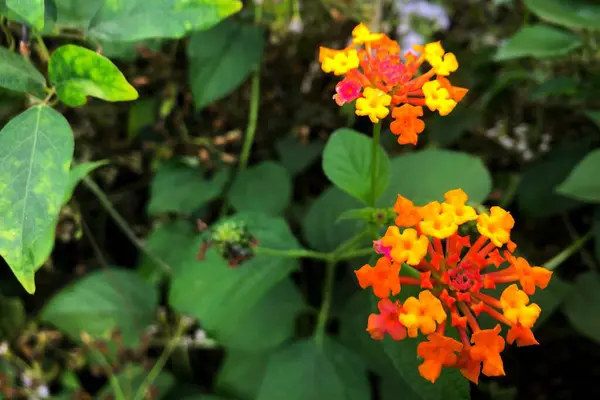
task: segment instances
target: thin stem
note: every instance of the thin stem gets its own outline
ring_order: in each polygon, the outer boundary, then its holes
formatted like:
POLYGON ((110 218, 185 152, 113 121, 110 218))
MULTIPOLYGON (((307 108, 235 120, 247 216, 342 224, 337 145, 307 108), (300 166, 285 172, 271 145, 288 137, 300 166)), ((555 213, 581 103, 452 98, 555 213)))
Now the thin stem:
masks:
POLYGON ((559 266, 567 259, 572 255, 576 253, 585 243, 593 237, 593 230, 591 230, 583 236, 573 242, 570 246, 566 248, 558 254, 542 265, 549 270, 553 270, 559 266))
POLYGON ((112 367, 111 366, 102 352, 84 341, 86 345, 98 358, 101 364, 106 368, 107 368, 107 372, 110 372, 108 376, 109 383, 113 391, 115 396, 115 400, 126 400, 127 398, 124 393, 120 385, 118 380, 115 375, 112 371, 112 367))
POLYGON ((50 54, 42 38, 39 34, 35 33, 33 35, 36 41, 38 53, 40 57, 44 63, 48 63, 50 58, 50 54))
MULTIPOLYGON (((239 171, 246 169, 250 153, 254 140, 258 117, 260 98, 260 78, 261 68, 260 70, 260 63, 252 75, 251 90, 251 94, 249 115, 248 124, 246 130, 245 136, 239 163, 239 171)), ((262 5, 255 2, 255 23, 259 24, 262 19, 262 5)))
POLYGON ((331 305, 333 290, 333 284, 335 273, 336 261, 329 261, 326 266, 325 275, 325 280, 323 288, 323 301, 319 312, 315 334, 315 339, 318 346, 322 346, 325 334, 327 322, 331 305))
POLYGON ((373 128, 372 152, 371 177, 371 201, 370 205, 374 207, 377 199, 376 195, 376 184, 378 173, 378 162, 379 148, 381 129, 381 123, 376 123, 373 128))
POLYGON ((161 355, 140 386, 137 391, 134 400, 143 399, 148 388, 153 383, 165 366, 170 356, 177 346, 185 330, 186 326, 181 320, 175 334, 167 344, 161 355))
POLYGON ((0 25, 8 43, 8 48, 11 52, 14 51, 15 46, 15 42, 13 37, 10 31, 5 24, 6 20, 7 21, 5 17, 4 16, 0 16, 0 25))
POLYGON ((139 250, 147 255, 154 263, 160 267, 165 274, 170 274, 171 270, 171 267, 158 257, 154 253, 147 249, 143 242, 139 239, 124 219, 116 210, 107 196, 97 184, 89 177, 84 177, 82 181, 86 186, 91 191, 95 194, 101 204, 127 237, 139 250))
POLYGON ((355 258, 367 255, 371 255, 375 252, 374 251, 372 247, 368 247, 370 248, 366 248, 349 251, 338 256, 336 258, 337 261, 341 261, 355 258))
POLYGON ((332 253, 323 253, 309 250, 301 249, 282 250, 276 249, 272 249, 260 247, 256 247, 254 250, 256 254, 265 254, 269 255, 285 257, 294 258, 309 258, 328 261, 332 259, 332 253))

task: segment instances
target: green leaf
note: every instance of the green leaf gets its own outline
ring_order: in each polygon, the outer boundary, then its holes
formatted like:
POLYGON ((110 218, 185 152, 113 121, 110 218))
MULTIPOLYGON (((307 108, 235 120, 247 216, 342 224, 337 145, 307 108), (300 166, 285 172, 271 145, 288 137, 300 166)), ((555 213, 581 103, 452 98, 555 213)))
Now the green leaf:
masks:
POLYGON ((203 171, 199 169, 185 164, 177 160, 173 160, 161 164, 158 169, 151 185, 151 192, 148 213, 153 215, 170 212, 185 214, 190 214, 218 197, 222 191, 229 178, 230 171, 226 168, 219 170, 210 178, 203 177, 203 171))
POLYGON ((255 399, 259 390, 269 358, 269 352, 251 352, 233 351, 227 350, 225 359, 217 376, 216 386, 219 392, 230 394, 238 398, 246 400, 255 399))
POLYGON ((338 222, 338 216, 345 211, 361 207, 363 204, 335 187, 330 187, 321 194, 310 206, 306 214, 302 224, 303 236, 312 248, 321 251, 332 251, 340 244, 346 240, 359 233, 365 226, 364 222, 348 220, 338 222))
POLYGON ((69 178, 69 182, 65 194, 64 203, 67 203, 71 198, 76 187, 80 182, 84 178, 92 172, 98 168, 109 163, 109 160, 98 160, 100 161, 88 162, 82 163, 77 165, 70 170, 69 178))
POLYGON ((574 328, 584 336, 596 341, 600 343, 600 308, 597 306, 600 305, 600 274, 591 271, 582 274, 577 277, 573 289, 564 304, 562 310, 567 317, 574 328))
MULTIPOLYGON (((169 296, 169 304, 179 312, 199 319, 206 330, 219 341, 222 331, 225 336, 231 333, 235 327, 240 328, 238 321, 262 299, 298 265, 295 259, 259 254, 241 264, 238 268, 230 268, 227 263, 214 248, 208 250, 202 262, 197 260, 198 250, 202 244, 203 238, 199 236, 192 247, 177 249, 185 254, 183 264, 174 268, 169 296)), ((226 220, 242 221, 246 223, 250 231, 257 239, 262 247, 274 249, 298 249, 299 245, 283 219, 257 214, 243 213, 234 216, 226 220)), ((238 330, 238 335, 246 335, 245 329, 238 330)))
POLYGON ((139 55, 139 48, 143 48, 153 52, 159 52, 164 43, 164 39, 148 39, 141 41, 127 42, 103 40, 99 40, 99 43, 102 49, 102 54, 112 60, 118 59, 116 60, 127 62, 135 62, 139 55))
POLYGON ((30 63, 20 55, 0 46, 0 87, 19 92, 30 92, 42 97, 46 81, 42 74, 30 63))
POLYGON ((71 107, 77 107, 83 105, 87 102, 87 96, 95 97, 107 101, 113 102, 134 100, 138 98, 138 94, 135 88, 129 84, 118 68, 107 58, 91 50, 75 45, 64 45, 55 50, 51 56, 49 66, 49 80, 55 86, 57 94, 61 101, 71 107))
MULTIPOLYGON (((133 364, 127 364, 123 370, 116 375, 116 380, 126 399, 134 399, 137 392, 142 385, 148 373, 141 365, 133 364)), ((175 379, 169 372, 162 370, 154 381, 152 386, 158 393, 151 398, 158 400, 162 399, 176 383, 175 379)), ((115 398, 115 393, 111 385, 109 381, 105 385, 95 397, 99 399, 115 398)), ((148 398, 148 396, 143 396, 140 398, 148 398)))
POLYGON ((8 297, 0 296, 0 337, 3 340, 11 341, 19 336, 27 321, 27 314, 21 299, 17 297, 8 297))
POLYGON ((525 26, 505 42, 498 50, 495 56, 495 61, 502 61, 526 57, 531 57, 539 59, 559 57, 564 56, 583 45, 578 36, 569 32, 547 25, 538 24, 525 26))
POLYGON ((264 379, 256 400, 278 400, 284 398, 288 400, 310 400, 317 399, 340 400, 362 400, 370 398, 370 390, 364 366, 359 358, 344 347, 326 336, 321 346, 313 338, 305 339, 279 351, 270 358, 266 370, 264 379))
POLYGON ((376 171, 375 199, 372 198, 372 167, 373 163, 372 156, 372 139, 367 136, 353 130, 345 128, 341 128, 332 133, 325 147, 323 155, 323 169, 327 177, 333 184, 354 197, 366 203, 379 198, 389 185, 390 179, 390 160, 382 147, 378 145, 378 151, 376 171))
POLYGON ((426 122, 429 139, 434 142, 442 146, 448 146, 459 140, 463 135, 479 126, 482 121, 483 113, 471 107, 458 106, 451 114, 442 117, 438 114, 434 114, 429 117, 426 122))
POLYGON ((598 178, 598 171, 600 171, 600 149, 596 149, 588 154, 575 166, 566 179, 560 185, 556 190, 560 194, 578 200, 586 202, 600 202, 600 181, 598 178))
POLYGON ((88 29, 91 19, 98 11, 101 6, 104 2, 104 0, 87 0, 83 1, 79 0, 55 0, 58 17, 56 23, 59 25, 63 25, 84 30, 88 29))
POLYGON ((135 138, 143 129, 153 125, 157 122, 158 116, 157 114, 158 110, 159 102, 158 98, 151 98, 147 99, 141 99, 133 103, 133 104, 129 111, 127 129, 128 133, 128 137, 130 140, 135 138))
POLYGON ((233 182, 228 194, 228 198, 231 204, 238 212, 245 211, 261 212, 270 215, 278 215, 282 214, 290 203, 292 191, 292 183, 288 171, 280 164, 271 161, 267 161, 240 172, 233 182))
POLYGON ((600 19, 600 5, 592 0, 524 0, 526 7, 539 17, 550 22, 571 28, 580 29, 600 30, 600 25, 598 22, 600 19))
POLYGON ((574 209, 582 205, 580 202, 556 193, 555 188, 567 177, 574 167, 589 151, 592 141, 587 139, 576 142, 567 141, 558 146, 545 156, 542 160, 525 167, 516 193, 516 197, 520 210, 529 216, 536 218, 545 217, 574 209))
POLYGON ((41 31, 44 27, 45 17, 44 6, 45 0, 6 0, 6 5, 12 10, 21 16, 36 29, 41 31))
POLYGON ((33 257, 31 249, 35 241, 46 232, 59 212, 62 205, 69 177, 69 168, 73 154, 73 136, 70 126, 64 117, 53 109, 43 106, 35 106, 15 117, 0 131, 0 190, 2 194, 0 201, 0 254, 10 266, 18 280, 29 293, 35 292, 33 257))
MULTIPOLYGON (((146 248, 155 256, 171 267, 173 272, 177 273, 180 266, 185 265, 188 254, 183 251, 173 251, 174 248, 185 249, 192 247, 197 243, 197 234, 192 223, 186 220, 176 219, 177 220, 168 221, 161 223, 155 227, 146 239, 146 248)), ((146 280, 151 283, 157 283, 163 278, 165 271, 151 258, 143 254, 138 270, 139 274, 146 280)))
POLYGON ((394 176, 389 188, 379 202, 381 206, 391 207, 399 194, 415 202, 419 206, 435 200, 442 201, 445 192, 453 189, 462 188, 469 197, 470 201, 474 203, 483 203, 491 190, 491 178, 489 172, 479 158, 465 153, 436 149, 430 149, 402 155, 392 159, 391 166, 392 171, 402 171, 394 176))
POLYGON ((242 314, 239 318, 228 325, 224 325, 219 331, 219 343, 230 349, 246 351, 263 351, 276 347, 294 335, 296 317, 304 308, 304 302, 301 294, 290 279, 285 279, 270 290, 252 307, 242 314), (239 330, 243 326, 243 335, 239 330))
POLYGON ((544 100, 550 97, 554 97, 568 95, 572 95, 576 94, 579 87, 579 83, 577 79, 567 76, 559 76, 545 81, 531 91, 529 99, 532 101, 537 101, 544 100))
POLYGON ((241 10, 243 4, 238 0, 129 0, 125 2, 106 2, 92 21, 89 35, 97 39, 121 41, 134 41, 152 38, 181 38, 193 31, 208 29, 227 17, 241 10))
POLYGON ((297 175, 305 170, 318 159, 324 147, 322 143, 318 141, 312 141, 308 143, 303 143, 297 136, 288 136, 276 142, 276 148, 277 154, 281 163, 289 172, 293 176, 297 175))
POLYGON ((79 340, 82 332, 87 332, 92 338, 107 339, 115 328, 120 330, 125 345, 129 347, 137 347, 143 332, 153 322, 158 301, 158 293, 156 288, 147 283, 133 271, 110 268, 96 271, 62 289, 58 294, 54 296, 41 312, 41 319, 45 322, 50 323, 69 336, 74 340, 79 340))
POLYGON ((600 128, 600 110, 593 110, 589 109, 591 110, 585 110, 584 113, 587 117, 595 123, 598 128, 600 128))
POLYGON ((592 226, 594 238, 594 242, 595 256, 597 261, 600 261, 600 206, 596 206, 594 210, 593 218, 592 222, 592 226))
POLYGON ((196 32, 192 35, 188 44, 187 52, 190 60, 189 79, 196 108, 200 109, 214 102, 223 98, 238 88, 258 66, 264 50, 264 33, 258 25, 246 25, 233 20, 226 20, 207 31, 196 32))

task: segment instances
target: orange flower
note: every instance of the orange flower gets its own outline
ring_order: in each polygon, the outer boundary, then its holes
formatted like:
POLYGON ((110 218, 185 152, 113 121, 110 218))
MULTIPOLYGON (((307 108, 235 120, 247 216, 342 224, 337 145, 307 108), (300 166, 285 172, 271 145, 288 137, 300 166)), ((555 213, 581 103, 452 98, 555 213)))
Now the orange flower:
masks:
POLYGON ((427 251, 428 241, 425 236, 418 236, 416 230, 409 228, 405 229, 401 234, 397 226, 390 226, 382 240, 382 244, 385 246, 390 246, 393 248, 390 252, 391 258, 397 263, 403 263, 405 262, 410 265, 417 265, 425 255, 427 251))
POLYGON ((394 211, 397 215, 395 222, 397 226, 402 227, 412 227, 418 224, 421 220, 421 216, 419 213, 419 208, 414 206, 414 203, 400 195, 398 195, 396 202, 394 206, 394 211))
MULTIPOLYGON (((400 285, 412 285, 420 289, 419 295, 407 298, 403 303, 385 303, 388 311, 377 318, 369 317, 369 331, 377 337, 382 337, 388 326, 384 315, 396 319, 407 330, 397 332, 395 340, 405 340, 404 336, 414 338, 420 334, 429 335, 429 341, 419 345, 417 354, 425 360, 419 367, 420 374, 426 379, 435 382, 444 367, 459 369, 466 378, 477 383, 481 373, 488 376, 505 375, 501 354, 505 347, 505 340, 501 335, 502 329, 499 324, 493 329, 481 329, 477 317, 483 312, 507 327, 506 342, 520 346, 537 345, 532 329, 542 310, 537 304, 531 304, 529 297, 537 288, 545 289, 553 273, 542 267, 531 267, 525 259, 512 254, 517 245, 509 238, 514 224, 512 216, 500 207, 492 207, 489 214, 479 214, 477 210, 467 205, 468 195, 460 189, 446 191, 443 203, 435 201, 418 208, 409 200, 399 195, 394 206, 397 226, 390 226, 383 237, 374 244, 376 252, 398 264, 406 262, 406 273, 398 278, 400 285), (470 236, 459 236, 457 226, 476 219, 479 236, 471 241, 470 236), (499 299, 485 291, 507 283, 499 299), (460 341, 449 338, 445 333, 446 329, 455 329, 460 341), (399 226, 411 226, 401 232, 399 226)), ((370 281, 360 277, 363 267, 357 273, 361 287, 370 281)))
POLYGON ((421 133, 424 129, 425 125, 423 121, 418 118, 423 116, 423 109, 419 106, 413 106, 409 104, 405 104, 400 107, 393 108, 392 115, 395 120, 390 125, 391 132, 396 135, 399 135, 398 140, 398 144, 406 144, 411 143, 416 145, 417 141, 417 135, 421 133))
POLYGON ((344 77, 342 86, 336 86, 336 93, 333 97, 339 106, 356 99, 355 113, 360 116, 368 116, 373 123, 378 123, 389 114, 389 105, 394 111, 392 115, 394 119, 389 128, 397 135, 399 144, 417 143, 419 134, 424 130, 424 122, 418 118, 423 116, 422 106, 426 105, 432 111, 438 111, 442 116, 450 113, 467 92, 464 88, 454 87, 446 77, 458 69, 458 62, 453 53, 446 53, 439 42, 430 43, 420 48, 422 54, 418 56, 410 52, 402 54, 399 44, 384 34, 371 32, 362 22, 352 30, 352 44, 345 49, 337 50, 321 47, 319 53, 319 61, 324 72, 344 77), (426 61, 430 66, 429 70, 419 71, 426 61), (360 92, 359 85, 363 90, 362 97, 357 97, 360 92))
POLYGON ((374 294, 380 298, 386 298, 392 295, 397 295, 400 291, 400 281, 399 276, 400 268, 400 264, 392 262, 386 257, 381 257, 373 268, 368 263, 355 272, 360 285, 363 289, 372 286, 374 294))
POLYGON ((505 375, 502 359, 500 353, 504 350, 505 344, 504 339, 499 336, 501 329, 500 325, 496 325, 494 329, 481 330, 473 334, 471 340, 474 345, 471 350, 471 358, 477 361, 481 361, 483 364, 482 372, 488 376, 498 376, 505 375))
POLYGON ((428 341, 420 343, 417 348, 417 355, 425 360, 418 368, 421 376, 433 383, 439 378, 443 366, 450 367, 455 365, 457 361, 457 356, 455 353, 462 351, 462 344, 454 339, 442 335, 437 333, 433 333, 428 336, 428 341))
POLYGON ((401 340, 405 338, 407 333, 405 327, 399 322, 398 318, 400 306, 399 301, 392 302, 390 299, 384 298, 378 302, 378 308, 381 314, 371 314, 368 319, 367 330, 373 339, 378 340, 382 340, 387 332, 394 340, 401 340))
POLYGON ((402 311, 398 317, 399 321, 407 328, 409 337, 416 337, 419 330, 424 334, 429 334, 434 332, 436 328, 436 322, 439 324, 446 320, 446 314, 439 299, 432 294, 429 290, 425 290, 419 293, 419 298, 410 297, 403 303, 402 311))

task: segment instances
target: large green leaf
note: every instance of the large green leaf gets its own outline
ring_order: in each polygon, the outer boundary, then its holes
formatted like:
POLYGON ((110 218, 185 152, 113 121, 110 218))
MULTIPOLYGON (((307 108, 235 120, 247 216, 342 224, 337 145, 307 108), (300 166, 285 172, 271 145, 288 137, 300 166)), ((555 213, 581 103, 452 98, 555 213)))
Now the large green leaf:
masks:
POLYGON ((207 29, 240 10, 242 6, 241 1, 237 0, 130 0, 126 2, 107 1, 93 20, 89 32, 91 36, 100 39, 122 41, 134 41, 152 38, 181 38, 191 31, 207 29))
POLYGON ((560 185, 556 190, 560 194, 578 200, 586 202, 600 202, 600 179, 598 179, 598 171, 600 171, 600 149, 596 149, 588 154, 575 166, 566 179, 560 185))
POLYGON ((231 204, 238 212, 245 211, 261 212, 270 215, 278 215, 282 214, 289 204, 291 199, 292 189, 292 183, 288 171, 280 164, 270 161, 266 161, 241 172, 236 177, 228 193, 228 198, 231 204))
POLYGON ((270 352, 252 352, 232 351, 228 350, 218 375, 216 383, 217 389, 221 392, 234 395, 236 399, 251 400, 256 399, 257 394, 261 384, 268 361, 270 352))
POLYGON ((347 349, 326 336, 320 345, 314 338, 306 339, 291 345, 275 353, 268 362, 264 378, 256 399, 261 400, 310 400, 317 399, 340 400, 362 400, 370 398, 370 390, 365 368, 361 360, 347 349))
POLYGON ((70 126, 64 117, 53 109, 43 106, 35 106, 12 119, 0 132, 0 216, 0 254, 10 266, 18 280, 29 293, 35 292, 34 271, 34 258, 31 248, 36 240, 47 231, 60 210, 69 178, 69 168, 73 154, 73 136, 70 126))
MULTIPOLYGON (((116 380, 126 399, 134 399, 137 392, 142 385, 148 373, 141 365, 131 364, 127 364, 116 376, 116 380)), ((163 370, 156 378, 152 385, 154 394, 151 398, 157 400, 163 399, 176 384, 175 378, 169 373, 163 370)), ((115 393, 110 382, 107 382, 103 388, 94 397, 101 399, 115 398, 115 393)), ((140 396, 145 399, 151 396, 140 396)))
POLYGON ((210 179, 203 176, 203 171, 173 159, 160 165, 152 182, 150 201, 148 207, 148 213, 152 215, 169 212, 185 214, 191 214, 199 208, 218 197, 221 193, 229 178, 229 170, 225 168, 218 171, 210 179))
POLYGON ((38 30, 42 30, 44 27, 45 17, 44 6, 45 0, 6 0, 6 5, 12 10, 24 18, 24 19, 38 30))
POLYGON ((90 21, 105 1, 103 0, 87 0, 83 1, 79 0, 55 0, 58 17, 57 20, 57 24, 85 30, 89 27, 90 21))
POLYGON ((286 279, 271 289, 253 306, 232 323, 222 327, 219 332, 219 342, 227 348, 246 351, 264 351, 279 345, 294 335, 296 317, 305 308, 302 296, 291 280, 286 279), (243 334, 239 333, 243 328, 243 334))
MULTIPOLYGON (((297 266, 297 261, 291 258, 285 258, 269 255, 256 254, 251 260, 244 261, 238 268, 230 268, 225 260, 213 249, 208 250, 202 262, 197 260, 198 250, 202 244, 203 237, 199 237, 193 245, 187 248, 177 249, 185 254, 183 264, 174 268, 169 296, 169 304, 179 312, 195 317, 202 321, 203 327, 219 341, 221 332, 232 341, 231 334, 235 328, 239 328, 237 335, 246 335, 245 328, 237 322, 258 303, 297 266)), ((260 214, 245 213, 236 215, 226 220, 242 221, 246 223, 250 231, 258 240, 262 247, 274 249, 298 249, 299 245, 283 219, 270 217, 260 214)))
POLYGON ((348 220, 338 221, 338 217, 345 211, 362 207, 362 203, 335 187, 330 187, 323 192, 310 206, 306 214, 302 225, 304 238, 312 248, 322 251, 332 251, 339 245, 346 240, 359 233, 365 226, 364 221, 348 220))
MULTIPOLYGON (((183 251, 173 251, 174 248, 182 249, 186 249, 193 246, 197 243, 197 235, 193 225, 190 221, 179 219, 163 222, 155 226, 151 233, 146 239, 146 248, 156 257, 171 267, 171 270, 176 274, 179 267, 186 264, 188 254, 183 251)), ((138 271, 143 278, 149 282, 154 283, 159 282, 164 275, 166 271, 151 258, 143 254, 140 263, 138 267, 138 271)))
POLYGON ((276 142, 276 150, 281 163, 289 172, 293 176, 304 171, 306 169, 319 158, 324 146, 321 141, 312 141, 306 144, 301 142, 299 138, 295 136, 288 136, 276 142))
POLYGON ((578 276, 573 289, 563 306, 563 311, 575 329, 585 336, 600 343, 600 275, 595 272, 587 272, 578 276))
POLYGON ((83 179, 96 169, 104 165, 108 164, 108 160, 98 160, 100 161, 88 162, 82 163, 75 166, 71 169, 69 176, 69 182, 65 194, 64 203, 68 202, 71 198, 75 189, 82 179, 83 179))
POLYGON ((380 197, 389 185, 390 177, 390 160, 382 147, 378 145, 377 162, 375 166, 372 159, 372 139, 356 131, 345 128, 340 128, 331 135, 325 147, 323 155, 323 169, 326 175, 333 184, 349 194, 366 203, 373 201, 380 197), (376 169, 376 176, 374 198, 372 191, 372 168, 376 169))
POLYGON ((139 343, 142 333, 153 321, 158 303, 158 294, 157 289, 146 282, 133 271, 110 268, 96 271, 62 289, 41 311, 41 319, 46 322, 52 324, 75 340, 79 340, 82 332, 87 332, 92 338, 106 339, 110 337, 110 333, 115 329, 119 329, 122 335, 124 344, 131 347, 136 347, 139 343))
POLYGON ((232 92, 242 84, 253 70, 257 68, 263 53, 264 45, 263 31, 258 25, 245 25, 233 20, 226 20, 209 30, 194 33, 191 37, 187 50, 190 61, 189 78, 195 105, 199 109, 220 99, 232 92))
POLYGON ((582 42, 577 35, 548 25, 538 24, 524 27, 506 41, 498 50, 495 56, 496 61, 501 61, 526 57, 531 57, 539 59, 563 56, 582 46, 582 42))
POLYGON ((49 80, 55 86, 58 97, 68 106, 73 107, 84 105, 87 101, 87 96, 94 97, 113 102, 134 100, 138 98, 138 94, 135 88, 129 84, 119 69, 107 58, 91 50, 75 45, 64 45, 55 50, 51 56, 49 66, 49 80))
POLYGON ((42 95, 46 82, 44 77, 35 67, 19 54, 12 52, 4 47, 0 47, 0 87, 20 92, 31 92, 37 95, 42 95))
POLYGON ((453 189, 462 188, 469 197, 470 202, 483 203, 491 190, 491 178, 489 172, 479 158, 465 153, 435 149, 431 149, 402 155, 392 159, 391 168, 397 174, 393 174, 390 186, 379 202, 382 206, 391 207, 399 194, 420 205, 436 200, 441 201, 445 192, 453 189))
POLYGON ((571 210, 583 204, 575 200, 556 193, 555 189, 569 174, 573 168, 589 151, 592 144, 590 140, 585 139, 577 142, 568 141, 556 147, 541 160, 525 167, 516 194, 517 200, 520 210, 529 216, 539 218, 571 210))
POLYGON ((524 0, 526 7, 541 18, 551 22, 571 28, 580 28, 594 30, 600 30, 600 4, 592 0, 524 0))

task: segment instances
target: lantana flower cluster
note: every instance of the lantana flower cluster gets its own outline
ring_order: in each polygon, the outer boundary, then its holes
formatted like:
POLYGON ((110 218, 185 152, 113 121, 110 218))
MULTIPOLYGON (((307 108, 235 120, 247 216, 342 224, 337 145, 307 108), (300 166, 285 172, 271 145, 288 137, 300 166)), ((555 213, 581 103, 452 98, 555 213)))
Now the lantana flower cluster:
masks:
POLYGON ((467 204, 468 197, 460 188, 446 192, 443 203, 435 201, 421 207, 399 195, 394 207, 397 216, 394 226, 390 226, 383 237, 374 242, 374 251, 381 255, 374 266, 366 264, 354 272, 362 289, 371 287, 378 299, 379 314, 371 314, 368 319, 367 330, 373 339, 380 340, 387 334, 396 341, 425 335, 427 339, 418 345, 417 354, 424 361, 418 368, 422 377, 434 383, 444 367, 457 368, 467 378, 476 383, 481 373, 487 376, 505 375, 501 353, 505 347, 505 343, 526 346, 538 344, 531 329, 542 311, 538 305, 530 302, 529 296, 548 285, 552 272, 542 267, 532 266, 524 258, 513 255, 517 245, 509 237, 515 221, 510 213, 499 207, 491 207, 489 214, 481 213, 467 204), (400 293, 403 285, 413 285, 421 289, 417 297, 409 297, 403 302, 392 298, 400 293), (484 312, 499 322, 493 329, 482 329, 478 318, 484 312), (477 233, 472 241, 471 235, 460 236, 458 227, 468 223, 476 226, 477 233), (492 296, 488 291, 503 288, 499 299, 492 296), (414 272, 411 277, 401 271, 406 268, 414 272), (508 328, 503 338, 501 324, 508 328))
POLYGON ((417 143, 419 134, 424 130, 425 124, 420 118, 423 114, 423 105, 442 116, 448 115, 468 91, 464 88, 452 86, 447 77, 458 69, 458 63, 454 53, 446 53, 439 41, 413 47, 417 55, 410 51, 403 54, 398 42, 381 33, 372 33, 362 22, 352 30, 352 44, 345 49, 337 50, 324 47, 320 48, 319 59, 323 71, 344 77, 336 86, 336 94, 332 97, 340 107, 346 103, 355 101, 355 113, 360 116, 368 116, 373 123, 378 123, 390 114, 393 119, 390 125, 391 132, 398 136, 398 144, 417 143), (418 73, 425 60, 431 67, 427 72, 418 73))

